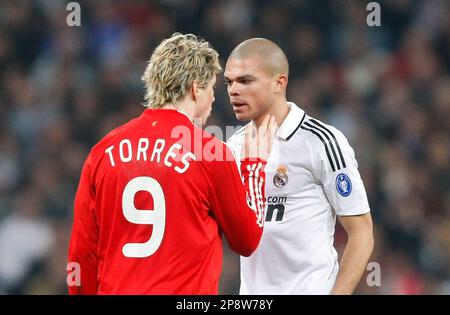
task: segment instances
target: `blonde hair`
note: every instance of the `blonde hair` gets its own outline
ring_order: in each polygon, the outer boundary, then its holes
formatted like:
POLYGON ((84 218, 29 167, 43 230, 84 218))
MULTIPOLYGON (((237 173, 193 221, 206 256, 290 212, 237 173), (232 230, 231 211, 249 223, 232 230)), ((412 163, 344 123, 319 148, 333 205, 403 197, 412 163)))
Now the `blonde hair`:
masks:
POLYGON ((222 70, 219 63, 217 51, 211 47, 209 43, 192 34, 188 34, 174 33, 171 37, 162 41, 154 51, 142 78, 146 88, 145 102, 144 107, 159 108, 166 104, 175 104, 184 98, 194 82, 198 83, 200 88, 206 87, 213 77, 222 70))

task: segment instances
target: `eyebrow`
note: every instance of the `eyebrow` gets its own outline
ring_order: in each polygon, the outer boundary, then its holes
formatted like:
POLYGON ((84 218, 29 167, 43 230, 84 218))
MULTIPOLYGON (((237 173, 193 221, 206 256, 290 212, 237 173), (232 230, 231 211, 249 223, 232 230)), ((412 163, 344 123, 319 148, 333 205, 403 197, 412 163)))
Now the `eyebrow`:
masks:
MULTIPOLYGON (((245 75, 237 77, 234 81, 247 80, 251 79, 255 79, 256 78, 252 75, 245 75)), ((225 75, 225 80, 228 81, 232 81, 231 79, 226 76, 225 75)))

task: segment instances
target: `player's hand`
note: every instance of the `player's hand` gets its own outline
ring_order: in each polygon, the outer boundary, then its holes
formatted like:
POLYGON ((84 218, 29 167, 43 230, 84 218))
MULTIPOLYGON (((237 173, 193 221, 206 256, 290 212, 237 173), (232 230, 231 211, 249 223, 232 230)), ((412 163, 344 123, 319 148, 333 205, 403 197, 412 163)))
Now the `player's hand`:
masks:
POLYGON ((277 124, 274 116, 270 115, 266 115, 261 125, 258 127, 253 124, 249 124, 249 125, 245 127, 244 142, 242 149, 241 156, 243 159, 248 158, 253 159, 260 158, 267 161, 270 154, 275 133, 277 129, 277 124))

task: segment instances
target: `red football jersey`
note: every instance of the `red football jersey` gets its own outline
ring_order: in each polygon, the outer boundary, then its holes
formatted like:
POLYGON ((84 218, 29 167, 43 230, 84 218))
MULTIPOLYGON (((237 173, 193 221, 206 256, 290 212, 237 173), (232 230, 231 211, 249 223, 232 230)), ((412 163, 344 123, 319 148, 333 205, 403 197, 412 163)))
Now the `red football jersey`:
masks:
POLYGON ((225 235, 231 248, 240 255, 249 256, 257 247, 262 234, 265 203, 265 161, 259 159, 255 161, 245 160, 241 163, 241 175, 231 152, 225 144, 194 125, 186 115, 176 110, 160 109, 147 109, 139 117, 112 131, 92 149, 84 164, 74 204, 74 218, 68 260, 80 264, 80 285, 69 286, 69 294, 217 294, 219 278, 222 268, 222 249, 221 230, 225 235))

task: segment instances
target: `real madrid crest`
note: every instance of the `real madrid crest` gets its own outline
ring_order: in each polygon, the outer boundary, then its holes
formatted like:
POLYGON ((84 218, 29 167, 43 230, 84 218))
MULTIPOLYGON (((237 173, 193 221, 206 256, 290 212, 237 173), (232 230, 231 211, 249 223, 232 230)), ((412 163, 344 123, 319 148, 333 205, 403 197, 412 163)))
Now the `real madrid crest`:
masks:
POLYGON ((273 181, 274 185, 279 188, 284 187, 288 182, 287 167, 283 165, 278 166, 276 173, 277 172, 274 176, 273 181))

